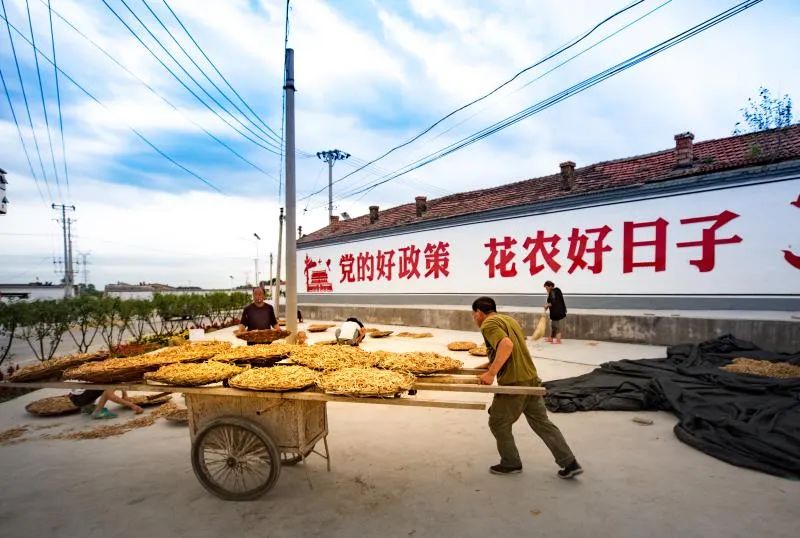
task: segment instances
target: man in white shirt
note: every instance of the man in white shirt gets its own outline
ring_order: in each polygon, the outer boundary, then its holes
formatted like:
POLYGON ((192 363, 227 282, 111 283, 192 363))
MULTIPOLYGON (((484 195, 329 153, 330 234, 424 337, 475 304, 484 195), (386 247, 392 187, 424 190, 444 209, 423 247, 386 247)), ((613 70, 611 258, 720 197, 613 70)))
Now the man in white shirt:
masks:
POLYGON ((356 346, 363 340, 366 334, 366 330, 361 322, 356 317, 349 317, 341 327, 337 328, 335 332, 336 338, 338 343, 356 346))

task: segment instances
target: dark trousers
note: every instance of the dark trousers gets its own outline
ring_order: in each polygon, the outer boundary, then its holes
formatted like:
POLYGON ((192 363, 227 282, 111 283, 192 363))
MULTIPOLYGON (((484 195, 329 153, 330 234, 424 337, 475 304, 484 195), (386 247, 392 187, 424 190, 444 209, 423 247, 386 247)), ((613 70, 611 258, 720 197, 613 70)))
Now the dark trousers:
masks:
MULTIPOLYGON (((537 396, 502 394, 496 394, 489 410, 489 427, 497 442, 497 448, 501 458, 501 465, 508 467, 521 467, 522 463, 515 442, 512 431, 513 424, 524 414, 531 428, 544 442, 553 455, 556 462, 560 467, 564 467, 571 463, 575 458, 558 427, 551 422, 548 417, 543 397, 537 396)), ((540 380, 536 379, 516 385, 520 386, 540 386, 540 380)))

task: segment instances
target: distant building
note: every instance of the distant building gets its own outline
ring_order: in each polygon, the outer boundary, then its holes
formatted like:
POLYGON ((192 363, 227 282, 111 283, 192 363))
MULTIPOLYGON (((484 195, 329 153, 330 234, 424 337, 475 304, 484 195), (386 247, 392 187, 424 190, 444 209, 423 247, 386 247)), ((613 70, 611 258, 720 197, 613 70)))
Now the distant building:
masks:
POLYGON ((19 300, 38 300, 61 299, 65 298, 65 287, 61 284, 44 283, 37 282, 25 284, 0 284, 0 301, 19 300))
POLYGON ((228 292, 230 290, 206 289, 196 286, 181 286, 175 287, 164 284, 139 282, 139 284, 130 284, 122 282, 118 282, 115 284, 107 284, 104 289, 106 295, 112 297, 124 299, 152 299, 155 294, 203 294, 220 291, 228 292))

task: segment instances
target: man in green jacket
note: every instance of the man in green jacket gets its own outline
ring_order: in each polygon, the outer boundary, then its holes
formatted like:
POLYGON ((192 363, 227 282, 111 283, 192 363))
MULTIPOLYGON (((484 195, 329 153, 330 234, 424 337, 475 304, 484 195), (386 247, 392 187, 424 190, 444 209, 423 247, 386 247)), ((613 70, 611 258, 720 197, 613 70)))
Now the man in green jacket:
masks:
MULTIPOLYGON (((489 427, 496 440, 501 462, 490 467, 490 473, 503 475, 521 473, 522 465, 512 432, 512 425, 524 414, 530 426, 549 448, 560 468, 558 476, 565 479, 575 477, 583 471, 558 428, 548 418, 543 398, 539 396, 506 394, 495 394, 489 413, 489 427)), ((489 297, 481 297, 472 302, 473 319, 480 329, 489 353, 489 362, 481 368, 489 369, 480 378, 481 384, 492 385, 496 377, 500 386, 540 386, 541 383, 525 342, 525 336, 518 322, 509 316, 497 313, 495 301, 489 297)))

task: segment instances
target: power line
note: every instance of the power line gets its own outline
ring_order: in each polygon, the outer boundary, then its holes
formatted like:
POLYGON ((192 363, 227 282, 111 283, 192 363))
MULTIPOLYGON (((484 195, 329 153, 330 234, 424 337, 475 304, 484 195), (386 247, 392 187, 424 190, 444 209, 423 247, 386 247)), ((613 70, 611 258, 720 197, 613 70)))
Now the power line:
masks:
MULTIPOLYGON (((609 16, 589 30, 562 47, 560 47, 532 65, 530 65, 519 71, 510 78, 489 92, 450 112, 435 122, 413 137, 387 151, 380 156, 368 162, 367 164, 373 164, 389 155, 397 150, 409 145, 429 132, 444 121, 461 111, 489 97, 518 78, 525 73, 544 63, 581 42, 599 28, 609 21, 621 14, 644 2, 644 0, 637 0, 627 6, 609 16)), ((364 165, 338 179, 337 182, 341 181, 355 174, 366 167, 368 165, 364 165)))
POLYGON ((593 76, 494 124, 474 134, 401 168, 369 186, 343 195, 344 196, 353 196, 369 190, 435 161, 519 122, 599 83, 648 59, 710 28, 763 1, 764 0, 747 0, 712 17, 703 22, 593 76))
MULTIPOLYGON (((266 131, 254 121, 231 100, 228 96, 208 75, 203 68, 201 68, 190 54, 185 49, 170 30, 163 22, 156 12, 152 9, 146 0, 141 0, 147 9, 171 39, 198 70, 201 74, 222 96, 238 112, 257 129, 275 142, 279 141, 277 134, 267 127, 268 130, 266 131)), ((197 43, 192 40, 198 47, 197 43)))
POLYGON ((40 188, 39 181, 33 169, 33 167, 27 147, 13 106, 9 90, 2 72, 0 68, 0 81, 2 81, 2 85, 6 96, 13 120, 16 126, 20 140, 28 165, 39 195, 43 203, 47 203, 40 188))
MULTIPOLYGON (((34 46, 32 42, 25 37, 4 15, 3 20, 5 21, 8 28, 13 30, 32 46, 35 54, 39 54, 52 65, 68 80, 86 95, 98 104, 107 110, 111 111, 108 107, 65 72, 60 67, 56 67, 51 59, 44 53, 34 46)), ((176 166, 205 184, 214 190, 224 194, 224 192, 208 180, 184 166, 168 155, 156 146, 136 129, 128 124, 128 128, 141 140, 153 149, 153 150, 176 166)))
MULTIPOLYGON (((38 144, 38 140, 33 123, 26 91, 24 85, 20 67, 16 50, 10 28, 10 24, 8 21, 4 0, 0 0, 0 5, 3 11, 3 17, 7 24, 8 34, 19 82, 32 135, 34 140, 34 144, 48 195, 48 199, 52 200, 53 198, 50 190, 49 183, 44 167, 40 149, 38 144)), ((17 31, 25 40, 26 38, 18 30, 17 31)))
MULTIPOLYGON (((170 74, 180 84, 210 111, 226 124, 242 136, 252 143, 274 154, 280 154, 274 147, 274 143, 265 139, 247 127, 233 115, 220 103, 203 88, 167 50, 167 53, 172 59, 200 89, 204 93, 219 107, 246 129, 252 133, 256 139, 243 132, 229 121, 223 117, 195 92, 168 66, 155 53, 139 36, 123 18, 104 0, 102 0, 105 5, 133 36, 170 74)), ((165 47, 154 37, 157 43, 166 51, 165 47)), ((150 32, 144 24, 136 17, 145 29, 146 31, 150 32)))
MULTIPOLYGON (((544 72, 514 91, 515 93, 525 88, 548 75, 610 39, 652 14, 669 4, 673 0, 665 0, 665 1, 596 42, 544 72)), ((430 140, 431 143, 448 132, 476 116, 488 108, 486 107, 439 133, 430 140)), ((368 178, 359 185, 351 187, 351 191, 369 185, 370 181, 368 178)), ((384 177, 390 173, 384 169, 381 173, 384 177)), ((368 189, 358 200, 362 199, 371 189, 368 189)), ((382 169, 371 164, 377 171, 382 169)), ((341 196, 347 196, 347 191, 341 196)))
MULTIPOLYGON (((58 170, 55 160, 55 156, 49 124, 46 102, 44 94, 41 72, 38 60, 38 56, 34 53, 35 64, 43 111, 51 156, 51 159, 56 181, 59 199, 63 200, 60 184, 58 170)), ((35 48, 35 37, 30 10, 29 0, 26 0, 26 7, 29 26, 31 34, 31 40, 35 48)))
MULTIPOLYGON (((59 127, 60 131, 65 182, 67 187, 68 197, 71 198, 71 194, 68 169, 67 162, 67 158, 63 125, 63 118, 61 102, 59 81, 57 68, 54 67, 54 71, 58 110, 59 127)), ((49 24, 51 37, 53 61, 54 65, 57 66, 55 36, 53 26, 51 2, 47 0, 49 24)))
MULTIPOLYGON (((274 141, 270 139, 266 139, 260 134, 254 131, 247 125, 242 122, 237 116, 232 113, 205 89, 184 67, 169 51, 158 38, 130 7, 125 0, 119 0, 123 5, 155 42, 192 82, 214 103, 222 110, 242 127, 263 143, 268 144, 269 148, 262 146, 261 147, 275 153, 275 149, 279 149, 274 141)), ((182 84, 188 89, 188 88, 145 43, 114 9, 104 0, 102 0, 105 5, 115 16, 150 53, 155 58, 182 84)), ((237 129, 237 131, 244 136, 246 135, 237 129)))
POLYGON ((230 83, 204 51, 184 24, 167 2, 166 0, 162 0, 162 1, 178 23, 203 56, 225 83, 242 103, 254 116, 265 127, 276 137, 278 137, 277 133, 257 114, 230 83))
POLYGON ((212 139, 241 160, 272 179, 277 182, 277 178, 272 174, 263 169, 243 156, 233 148, 208 130, 190 116, 184 112, 114 57, 74 25, 56 10, 52 9, 52 13, 105 56, 122 70, 135 79, 162 101, 185 118, 212 139))
MULTIPOLYGON (((654 8, 621 27, 613 32, 565 60, 557 64, 543 73, 534 78, 512 92, 516 93, 536 82, 591 50, 612 38, 640 21, 671 3, 674 0, 666 0, 654 8)), ((487 106, 456 123, 444 130, 436 134, 429 142, 432 142, 468 121, 489 108, 489 106, 487 106)))

